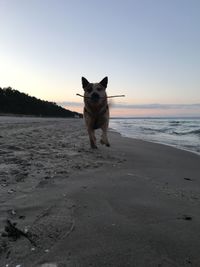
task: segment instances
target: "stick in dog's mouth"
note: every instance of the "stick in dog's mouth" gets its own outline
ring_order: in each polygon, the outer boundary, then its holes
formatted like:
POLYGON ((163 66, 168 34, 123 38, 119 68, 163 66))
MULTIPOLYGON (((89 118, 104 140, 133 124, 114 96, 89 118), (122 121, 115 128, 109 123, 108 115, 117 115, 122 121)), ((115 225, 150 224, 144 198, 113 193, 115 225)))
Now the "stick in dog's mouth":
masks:
MULTIPOLYGON (((115 96, 111 96, 99 97, 102 99, 108 98, 121 97, 125 97, 125 95, 113 95, 115 96)), ((91 97, 87 97, 77 93, 76 95, 81 97, 91 99, 91 97)))

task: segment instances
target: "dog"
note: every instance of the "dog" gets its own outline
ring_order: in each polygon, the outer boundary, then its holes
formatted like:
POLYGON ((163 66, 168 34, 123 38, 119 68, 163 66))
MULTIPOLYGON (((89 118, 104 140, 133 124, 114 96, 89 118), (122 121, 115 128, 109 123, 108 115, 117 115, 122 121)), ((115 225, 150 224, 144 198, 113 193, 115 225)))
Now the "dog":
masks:
POLYGON ((110 145, 107 135, 107 131, 109 123, 109 109, 107 101, 107 97, 106 90, 108 82, 108 76, 103 79, 98 83, 90 83, 86 78, 82 77, 82 86, 84 90, 84 112, 83 112, 86 125, 89 137, 90 143, 91 148, 96 149, 97 147, 96 143, 95 130, 100 128, 102 129, 102 133, 100 142, 105 145, 109 147, 110 145))

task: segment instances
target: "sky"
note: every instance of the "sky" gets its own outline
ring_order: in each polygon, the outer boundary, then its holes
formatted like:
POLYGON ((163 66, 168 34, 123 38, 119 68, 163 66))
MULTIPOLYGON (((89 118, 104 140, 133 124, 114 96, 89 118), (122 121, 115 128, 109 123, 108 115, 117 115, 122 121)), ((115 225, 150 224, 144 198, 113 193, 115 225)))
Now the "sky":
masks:
POLYGON ((194 0, 43 0, 0 0, 0 87, 11 87, 20 91, 44 100, 53 101, 68 109, 82 112, 83 107, 82 98, 78 97, 76 93, 82 94, 81 77, 85 77, 91 82, 97 82, 108 76, 107 95, 126 94, 125 98, 112 99, 110 104, 111 116, 131 116, 135 117, 146 116, 200 116, 200 0, 194 0))

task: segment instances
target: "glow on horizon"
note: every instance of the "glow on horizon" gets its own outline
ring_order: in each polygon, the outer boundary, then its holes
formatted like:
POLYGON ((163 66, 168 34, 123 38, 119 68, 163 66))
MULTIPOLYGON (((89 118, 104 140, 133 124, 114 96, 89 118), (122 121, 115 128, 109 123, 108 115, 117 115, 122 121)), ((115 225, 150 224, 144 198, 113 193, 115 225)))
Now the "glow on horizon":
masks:
MULTIPOLYGON (((170 108, 166 109, 158 108, 148 108, 148 104, 144 109, 140 108, 120 108, 116 106, 111 106, 110 109, 110 116, 113 117, 177 117, 200 117, 200 105, 197 106, 192 108, 189 104, 187 108, 170 108)), ((62 104, 60 105, 67 109, 81 113, 83 113, 83 107, 84 107, 83 103, 78 104, 80 105, 76 105, 70 104, 71 105, 62 104)))
POLYGON ((191 1, 181 0, 157 1, 140 0, 110 1, 87 1, 43 0, 18 1, 12 0, 0 0, 1 18, 0 28, 1 32, 0 39, 0 87, 10 87, 41 99, 56 102, 71 102, 76 104, 65 107, 82 113, 81 100, 76 97, 76 93, 82 93, 80 80, 83 75, 90 81, 95 82, 100 81, 105 75, 109 77, 108 95, 125 94, 124 107, 111 106, 111 116, 198 116, 200 112, 199 107, 187 108, 180 107, 167 109, 161 108, 126 108, 126 105, 137 105, 157 103, 162 104, 200 104, 200 92, 199 88, 200 82, 200 2, 196 0, 191 1))

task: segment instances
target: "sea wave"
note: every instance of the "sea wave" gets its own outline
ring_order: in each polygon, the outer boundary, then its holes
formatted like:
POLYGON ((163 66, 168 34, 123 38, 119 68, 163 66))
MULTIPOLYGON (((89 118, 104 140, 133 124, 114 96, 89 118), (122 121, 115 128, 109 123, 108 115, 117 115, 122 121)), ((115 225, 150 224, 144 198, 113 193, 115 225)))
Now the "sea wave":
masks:
POLYGON ((181 124, 181 122, 179 121, 169 121, 170 126, 176 126, 181 124))
POLYGON ((168 127, 164 128, 157 128, 145 127, 141 127, 141 129, 148 132, 155 133, 155 134, 158 133, 169 133, 171 130, 172 129, 168 127))
POLYGON ((196 135, 200 136, 200 129, 196 129, 198 130, 193 130, 184 132, 180 132, 174 131, 172 132, 176 135, 181 135, 179 136, 184 135, 196 135))
POLYGON ((162 143, 168 145, 174 146, 194 152, 200 154, 200 141, 199 143, 200 135, 200 119, 170 119, 164 118, 151 119, 153 118, 147 119, 136 119, 132 118, 128 119, 127 118, 123 119, 117 119, 113 120, 111 119, 110 123, 110 127, 118 131, 125 136, 129 137, 138 138, 144 140, 162 143))

